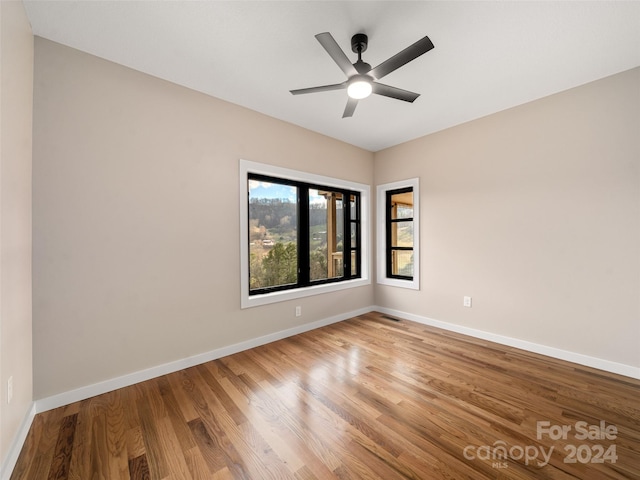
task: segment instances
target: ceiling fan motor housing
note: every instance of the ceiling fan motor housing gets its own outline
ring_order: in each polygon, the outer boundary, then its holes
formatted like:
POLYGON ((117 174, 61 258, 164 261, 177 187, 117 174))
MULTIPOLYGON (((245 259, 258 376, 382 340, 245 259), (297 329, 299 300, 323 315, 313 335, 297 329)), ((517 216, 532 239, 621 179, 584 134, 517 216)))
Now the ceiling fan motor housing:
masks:
POLYGON ((353 36, 351 40, 351 45, 353 53, 362 53, 367 50, 368 42, 368 36, 362 33, 358 33, 353 36))

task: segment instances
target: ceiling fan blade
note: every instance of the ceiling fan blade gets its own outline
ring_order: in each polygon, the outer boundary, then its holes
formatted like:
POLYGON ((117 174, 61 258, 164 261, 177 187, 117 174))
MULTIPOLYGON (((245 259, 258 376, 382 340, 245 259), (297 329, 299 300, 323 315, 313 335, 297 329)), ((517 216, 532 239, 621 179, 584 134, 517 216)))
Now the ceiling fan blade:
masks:
POLYGON ((411 45, 374 68, 368 73, 376 79, 380 79, 423 54, 434 48, 433 42, 426 36, 425 37, 411 45))
POLYGON ((408 102, 414 102, 418 98, 420 94, 401 89, 399 88, 386 85, 375 82, 374 81, 372 85, 373 89, 372 92, 376 94, 408 102))
POLYGON ((315 35, 316 38, 335 62, 348 77, 349 77, 358 73, 353 65, 346 55, 329 32, 326 32, 315 35))
POLYGON ((353 114, 358 103, 358 100, 350 97, 349 96, 348 101, 346 107, 343 114, 342 118, 352 117, 353 114))
POLYGON ((314 87, 292 90, 289 92, 294 95, 313 93, 320 92, 336 90, 345 89, 347 86, 347 82, 342 82, 344 83, 314 87))

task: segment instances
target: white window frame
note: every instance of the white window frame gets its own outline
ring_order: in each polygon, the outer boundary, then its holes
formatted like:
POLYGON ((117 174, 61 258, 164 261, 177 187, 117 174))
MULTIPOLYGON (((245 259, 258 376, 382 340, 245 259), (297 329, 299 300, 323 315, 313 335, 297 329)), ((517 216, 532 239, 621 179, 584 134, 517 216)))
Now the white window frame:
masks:
POLYGON ((241 302, 241 309, 296 299, 300 298, 358 287, 371 284, 370 273, 370 246, 371 242, 370 221, 370 186, 363 184, 339 179, 241 159, 239 165, 240 234, 241 302), (331 187, 336 187, 360 192, 361 264, 361 277, 356 279, 274 292, 257 295, 249 295, 249 256, 248 233, 248 173, 260 174, 331 187))
POLYGON ((377 202, 377 250, 376 262, 377 268, 377 284, 386 285, 416 290, 420 290, 420 258, 419 254, 420 246, 419 235, 420 229, 419 225, 420 211, 419 207, 420 203, 419 198, 419 177, 410 179, 378 185, 376 188, 377 202), (414 270, 412 280, 407 279, 391 278, 387 276, 387 265, 386 256, 387 252, 386 237, 387 220, 386 217, 386 192, 408 187, 412 187, 414 204, 413 209, 413 219, 414 243, 413 247, 414 263, 414 270))

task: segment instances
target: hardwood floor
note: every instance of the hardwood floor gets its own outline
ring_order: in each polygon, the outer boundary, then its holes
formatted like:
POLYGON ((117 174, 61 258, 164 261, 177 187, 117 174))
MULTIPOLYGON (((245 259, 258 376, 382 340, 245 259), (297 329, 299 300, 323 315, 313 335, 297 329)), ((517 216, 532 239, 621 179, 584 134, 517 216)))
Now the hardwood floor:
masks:
POLYGON ((11 479, 186 479, 489 479, 640 479, 640 381, 583 367, 403 320, 398 322, 377 313, 372 313, 36 415, 11 479))

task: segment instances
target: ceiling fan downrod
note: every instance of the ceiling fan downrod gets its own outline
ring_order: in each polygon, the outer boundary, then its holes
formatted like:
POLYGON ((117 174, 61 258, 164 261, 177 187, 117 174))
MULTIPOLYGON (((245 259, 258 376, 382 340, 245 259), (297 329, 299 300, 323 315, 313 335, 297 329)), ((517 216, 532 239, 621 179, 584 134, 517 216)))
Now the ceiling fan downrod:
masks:
POLYGON ((367 63, 362 61, 362 53, 367 50, 368 43, 368 39, 367 35, 362 33, 358 33, 352 37, 351 42, 352 51, 358 55, 358 59, 354 66, 359 74, 366 74, 371 70, 371 66, 367 63))

